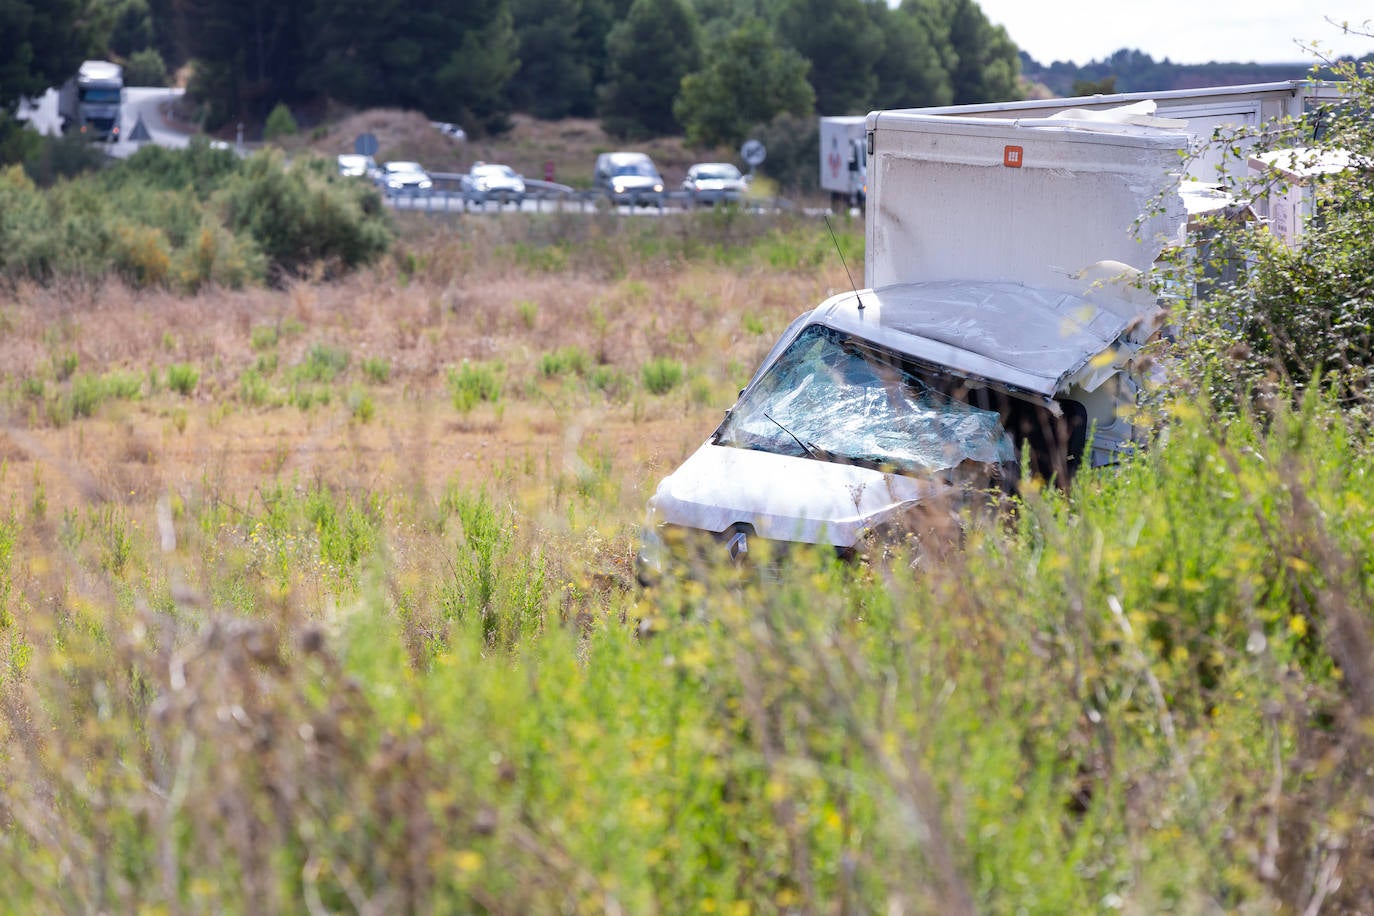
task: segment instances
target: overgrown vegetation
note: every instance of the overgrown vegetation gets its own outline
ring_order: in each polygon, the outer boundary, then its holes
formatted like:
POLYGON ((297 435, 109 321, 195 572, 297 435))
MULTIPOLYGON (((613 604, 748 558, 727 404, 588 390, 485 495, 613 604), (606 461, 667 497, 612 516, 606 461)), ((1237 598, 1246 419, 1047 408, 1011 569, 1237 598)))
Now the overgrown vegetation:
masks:
MULTIPOLYGON (((328 276, 369 263, 388 251, 393 234, 377 193, 361 183, 338 181, 322 163, 300 162, 288 166, 279 154, 263 152, 241 162, 232 152, 198 140, 183 152, 148 146, 125 161, 97 173, 80 174, 42 190, 17 165, 0 172, 0 277, 12 282, 23 279, 49 282, 62 277, 96 278, 115 272, 134 287, 165 286, 190 292, 209 284, 236 288, 313 271, 328 276)), ((54 149, 68 146, 65 140, 51 143, 54 149)))
MULTIPOLYGON (((700 442, 779 330, 846 280, 823 225, 700 214, 678 220, 510 219, 413 225, 393 256, 335 283, 185 297, 108 283, 99 296, 25 285, 2 310, 7 423, 0 447, 0 819, 0 908, 18 911, 251 910, 750 912, 1374 911, 1374 754, 1373 437, 1361 389, 1248 368, 1285 363, 1282 347, 1227 361, 1218 304, 1165 357, 1214 382, 1166 401, 1167 435, 1126 465, 1080 472, 1070 494, 1024 487, 1013 515, 969 518, 962 550, 914 564, 900 547, 852 565, 797 553, 776 580, 725 567, 641 592, 628 568, 644 499, 663 471, 700 442), (39 405, 93 383, 111 396, 52 430, 39 405), (127 367, 140 364, 185 366, 157 389, 127 367), (663 395, 649 393, 670 364, 682 375, 663 395), (289 390, 339 392, 302 406, 289 390)), ((1254 248, 1257 270, 1227 295, 1268 289, 1269 249, 1254 248)), ((837 226, 851 265, 862 258, 858 227, 837 226)), ((1371 236, 1326 223, 1365 255, 1371 236)))
POLYGON ((1276 221, 1290 222, 1295 237, 1285 240, 1263 223, 1219 217, 1205 229, 1212 239, 1202 262, 1180 266, 1178 286, 1201 283, 1207 294, 1204 304, 1188 316, 1187 337, 1195 343, 1185 353, 1190 378, 1201 380, 1214 400, 1226 406, 1252 395, 1278 390, 1299 392, 1312 385, 1336 391, 1341 397, 1363 403, 1369 398, 1374 377, 1374 263, 1368 242, 1374 227, 1374 204, 1368 192, 1374 143, 1367 107, 1374 98, 1374 69, 1347 63, 1335 66, 1335 75, 1347 82, 1352 100, 1320 114, 1321 139, 1310 140, 1314 124, 1294 125, 1292 130, 1261 138, 1256 149, 1277 154, 1280 168, 1240 180, 1237 195, 1272 211, 1276 221), (1279 216, 1290 200, 1305 197, 1310 202, 1288 219, 1279 216))

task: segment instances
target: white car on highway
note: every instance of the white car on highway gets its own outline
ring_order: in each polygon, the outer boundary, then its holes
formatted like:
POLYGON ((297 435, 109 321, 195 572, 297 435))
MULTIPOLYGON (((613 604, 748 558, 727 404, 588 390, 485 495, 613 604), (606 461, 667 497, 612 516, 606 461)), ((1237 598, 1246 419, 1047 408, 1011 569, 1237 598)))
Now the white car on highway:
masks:
POLYGON ((363 177, 377 182, 380 175, 380 170, 372 156, 357 154, 339 154, 336 160, 339 175, 345 177, 363 177))
POLYGON ((478 162, 473 165, 468 174, 466 182, 469 189, 484 198, 491 197, 502 199, 519 199, 526 191, 526 185, 522 176, 506 165, 478 162))
POLYGON ((427 195, 433 190, 433 181, 420 164, 412 161, 388 161, 383 165, 381 174, 378 179, 378 184, 387 195, 427 195))
POLYGON ((737 167, 729 163, 713 162, 694 164, 689 170, 682 184, 683 190, 689 193, 693 203, 702 205, 729 202, 738 202, 747 193, 748 183, 737 167))

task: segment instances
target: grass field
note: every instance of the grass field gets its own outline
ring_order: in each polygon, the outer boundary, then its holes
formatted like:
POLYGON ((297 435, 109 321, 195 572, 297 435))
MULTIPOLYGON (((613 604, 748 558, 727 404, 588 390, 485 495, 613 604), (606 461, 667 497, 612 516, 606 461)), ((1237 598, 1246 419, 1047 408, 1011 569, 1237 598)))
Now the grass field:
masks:
MULTIPOLYGON (((0 296, 0 715, 0 909, 17 912, 1160 912, 1374 911, 1371 625, 1374 447, 1363 418, 1317 397, 1222 421, 1181 394, 1168 404, 1168 436, 1136 463, 1081 477, 1071 497, 1029 486, 1011 517, 971 522, 963 551, 915 570, 900 558, 846 567, 800 557, 780 584, 731 577, 636 590, 629 563, 645 500, 658 479, 704 438, 786 322, 848 282, 823 226, 721 213, 660 220, 493 217, 407 224, 391 257, 341 280, 186 296, 85 281, 18 287, 0 296)), ((860 226, 840 226, 850 265, 862 260, 860 226)))

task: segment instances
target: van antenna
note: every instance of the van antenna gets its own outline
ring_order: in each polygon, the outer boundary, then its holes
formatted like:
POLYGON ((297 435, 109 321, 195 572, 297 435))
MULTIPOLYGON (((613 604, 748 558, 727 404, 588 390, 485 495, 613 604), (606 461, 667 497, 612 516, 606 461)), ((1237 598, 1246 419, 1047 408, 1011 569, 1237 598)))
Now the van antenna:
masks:
POLYGON ((857 307, 861 312, 865 308, 856 285, 851 274, 830 222, 828 214, 824 214, 824 220, 842 264, 843 265, 852 288, 855 293, 857 307))

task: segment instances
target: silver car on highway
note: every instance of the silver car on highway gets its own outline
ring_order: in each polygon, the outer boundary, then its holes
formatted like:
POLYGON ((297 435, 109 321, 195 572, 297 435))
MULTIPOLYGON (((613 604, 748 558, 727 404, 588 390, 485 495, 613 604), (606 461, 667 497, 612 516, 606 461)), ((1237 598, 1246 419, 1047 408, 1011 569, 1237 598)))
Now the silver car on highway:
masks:
POLYGON ((689 170, 682 184, 683 190, 689 193, 692 203, 701 205, 734 202, 741 200, 747 191, 748 183, 737 167, 729 163, 711 162, 694 164, 689 170))
POLYGON ((377 181, 382 190, 389 196, 410 195, 429 195, 433 188, 433 181, 420 164, 412 161, 388 161, 383 165, 381 173, 377 181))

